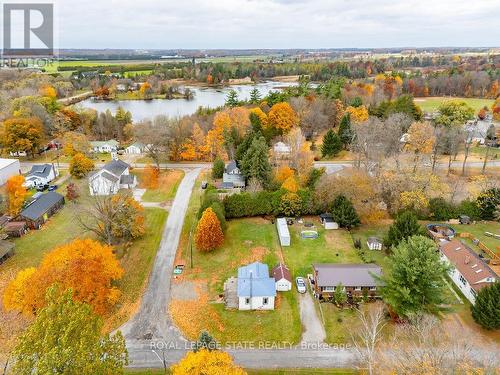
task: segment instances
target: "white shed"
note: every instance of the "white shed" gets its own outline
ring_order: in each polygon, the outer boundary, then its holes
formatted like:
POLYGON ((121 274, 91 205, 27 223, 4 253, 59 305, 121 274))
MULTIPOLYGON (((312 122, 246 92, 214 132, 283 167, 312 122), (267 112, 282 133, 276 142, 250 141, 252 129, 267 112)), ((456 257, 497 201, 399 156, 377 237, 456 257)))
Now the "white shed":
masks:
POLYGON ((286 218, 278 218, 276 222, 279 238, 281 246, 290 246, 290 234, 289 232, 287 223, 286 218))
POLYGON ((4 185, 10 177, 20 174, 20 169, 21 169, 19 160, 17 159, 1 159, 0 157, 0 186, 4 185))
POLYGON ((383 246, 383 244, 381 240, 376 237, 369 237, 367 240, 367 245, 370 250, 382 250, 383 246))
POLYGON ((288 268, 283 263, 279 263, 274 269, 273 267, 272 274, 275 280, 276 291, 290 291, 292 288, 292 279, 291 274, 288 268))

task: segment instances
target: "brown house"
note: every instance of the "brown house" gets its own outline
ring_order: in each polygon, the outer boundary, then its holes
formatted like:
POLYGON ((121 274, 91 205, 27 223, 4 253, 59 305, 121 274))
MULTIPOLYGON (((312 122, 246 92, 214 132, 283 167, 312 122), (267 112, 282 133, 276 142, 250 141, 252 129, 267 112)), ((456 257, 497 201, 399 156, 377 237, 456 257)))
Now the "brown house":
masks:
POLYGON ((4 229, 5 233, 10 237, 20 237, 24 235, 27 231, 27 229, 26 222, 22 221, 13 221, 6 224, 5 223, 4 229))
POLYGON ((348 297, 353 296, 361 296, 365 293, 372 297, 377 296, 377 285, 374 275, 381 276, 382 272, 380 267, 374 264, 313 264, 313 283, 314 295, 318 298, 322 298, 327 299, 333 297, 336 288, 340 283, 344 287, 348 297))
POLYGON ((62 208, 65 202, 64 198, 61 194, 51 191, 41 196, 28 206, 19 214, 19 219, 26 222, 27 226, 32 229, 38 229, 53 215, 62 208))

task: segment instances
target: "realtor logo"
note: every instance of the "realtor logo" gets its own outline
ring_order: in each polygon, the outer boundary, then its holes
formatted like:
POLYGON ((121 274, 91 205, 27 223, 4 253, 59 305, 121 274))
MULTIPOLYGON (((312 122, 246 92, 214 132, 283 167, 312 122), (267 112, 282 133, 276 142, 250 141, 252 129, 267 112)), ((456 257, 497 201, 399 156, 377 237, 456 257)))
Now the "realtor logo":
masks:
POLYGON ((3 56, 54 56, 54 13, 53 4, 45 3, 3 3, 3 56))

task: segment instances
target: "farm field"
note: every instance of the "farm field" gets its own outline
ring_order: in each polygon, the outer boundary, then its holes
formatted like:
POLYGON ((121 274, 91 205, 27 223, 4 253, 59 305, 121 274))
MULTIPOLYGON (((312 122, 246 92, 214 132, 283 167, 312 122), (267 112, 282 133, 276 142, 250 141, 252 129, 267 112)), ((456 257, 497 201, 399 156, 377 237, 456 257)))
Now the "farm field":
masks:
POLYGON ((415 103, 425 112, 430 112, 437 111, 438 107, 444 102, 450 100, 459 100, 464 101, 470 106, 477 112, 486 105, 490 109, 494 101, 490 99, 468 98, 458 97, 419 97, 414 99, 415 103))

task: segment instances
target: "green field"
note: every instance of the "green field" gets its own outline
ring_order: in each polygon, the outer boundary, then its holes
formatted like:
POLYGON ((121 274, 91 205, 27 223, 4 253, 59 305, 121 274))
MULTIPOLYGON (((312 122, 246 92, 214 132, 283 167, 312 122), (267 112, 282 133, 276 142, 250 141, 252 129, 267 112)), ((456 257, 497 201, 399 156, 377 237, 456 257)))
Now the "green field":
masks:
POLYGON ((455 97, 425 97, 423 98, 415 98, 414 100, 417 105, 425 112, 432 112, 437 111, 439 106, 444 102, 450 100, 459 100, 464 101, 477 112, 486 105, 490 109, 494 101, 491 99, 467 98, 455 97))

